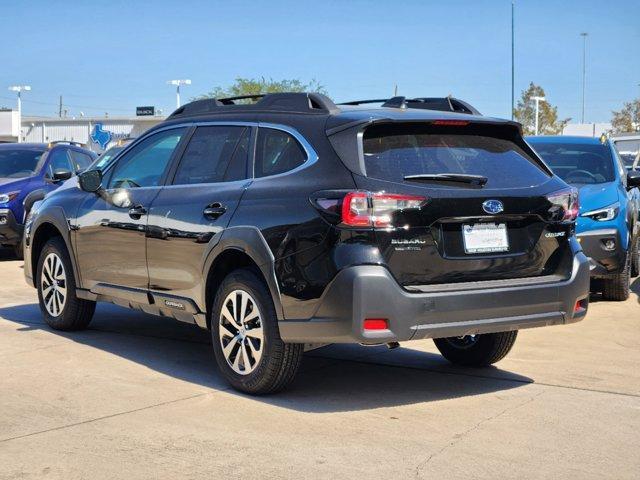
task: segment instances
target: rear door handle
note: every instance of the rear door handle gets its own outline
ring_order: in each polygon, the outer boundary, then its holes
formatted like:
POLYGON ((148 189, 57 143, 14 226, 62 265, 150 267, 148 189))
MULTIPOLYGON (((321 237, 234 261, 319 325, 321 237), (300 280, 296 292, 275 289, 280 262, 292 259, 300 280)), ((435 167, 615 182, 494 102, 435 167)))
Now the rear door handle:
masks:
POLYGON ((206 207, 203 211, 203 215, 207 218, 212 219, 216 219, 223 215, 227 210, 225 206, 218 202, 214 202, 206 207))
POLYGON ((147 214, 147 212, 146 208, 141 205, 137 205, 129 209, 129 215, 132 219, 137 220, 141 218, 142 216, 147 214))

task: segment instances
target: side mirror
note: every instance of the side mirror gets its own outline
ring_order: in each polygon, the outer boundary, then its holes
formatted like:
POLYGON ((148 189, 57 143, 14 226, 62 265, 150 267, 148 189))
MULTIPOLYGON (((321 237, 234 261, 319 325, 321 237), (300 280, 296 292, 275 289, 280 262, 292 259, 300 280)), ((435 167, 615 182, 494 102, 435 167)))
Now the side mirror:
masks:
POLYGON ((640 187, 640 171, 636 171, 632 170, 627 173, 627 188, 629 189, 633 188, 640 187))
POLYGON ((78 176, 79 185, 81 189, 87 192, 93 193, 98 191, 101 187, 102 181, 102 172, 99 170, 90 170, 80 173, 78 176))
POLYGON ((62 169, 57 169, 53 172, 53 176, 52 181, 57 182, 67 180, 73 176, 73 172, 69 170, 61 168, 62 169))

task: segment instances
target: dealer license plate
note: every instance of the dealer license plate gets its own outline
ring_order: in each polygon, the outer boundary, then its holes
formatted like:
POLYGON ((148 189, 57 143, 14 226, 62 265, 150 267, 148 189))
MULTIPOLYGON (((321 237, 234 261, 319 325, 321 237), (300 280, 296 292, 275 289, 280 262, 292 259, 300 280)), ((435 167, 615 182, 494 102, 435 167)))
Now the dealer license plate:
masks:
POLYGON ((509 247, 506 224, 479 223, 481 224, 463 224, 462 229, 465 252, 470 254, 479 253, 504 252, 509 250, 509 247))

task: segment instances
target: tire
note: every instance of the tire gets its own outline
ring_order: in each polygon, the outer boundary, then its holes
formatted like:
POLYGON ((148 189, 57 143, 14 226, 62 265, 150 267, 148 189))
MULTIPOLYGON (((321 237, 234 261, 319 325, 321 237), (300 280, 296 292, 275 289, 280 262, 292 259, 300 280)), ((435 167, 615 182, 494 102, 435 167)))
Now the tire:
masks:
POLYGON ((221 373, 236 390, 254 395, 273 393, 282 390, 292 382, 301 363, 304 348, 303 344, 284 343, 280 337, 276 313, 270 293, 261 278, 251 269, 240 269, 230 273, 224 280, 217 291, 211 314, 211 329, 214 354, 221 373))
POLYGON ((636 236, 632 244, 631 255, 631 267, 630 276, 633 278, 640 276, 640 263, 639 244, 639 240, 636 236))
POLYGON ((14 256, 15 256, 17 260, 24 260, 24 255, 22 242, 19 243, 13 247, 14 256))
POLYGON ((488 366, 497 362, 504 358, 509 353, 515 342, 518 331, 504 332, 474 335, 470 335, 463 337, 454 337, 434 339, 434 343, 442 355, 449 361, 454 364, 467 366, 480 367, 488 366))
POLYGON ((70 258, 64 241, 58 236, 49 240, 44 246, 38 259, 36 274, 36 283, 40 309, 47 324, 55 330, 69 331, 80 330, 88 326, 94 314, 96 303, 76 297, 76 283, 70 258))
POLYGON ((613 301, 624 301, 628 299, 630 294, 630 283, 631 261, 632 254, 628 253, 626 256, 624 269, 621 272, 603 280, 603 288, 602 293, 603 299, 613 301))

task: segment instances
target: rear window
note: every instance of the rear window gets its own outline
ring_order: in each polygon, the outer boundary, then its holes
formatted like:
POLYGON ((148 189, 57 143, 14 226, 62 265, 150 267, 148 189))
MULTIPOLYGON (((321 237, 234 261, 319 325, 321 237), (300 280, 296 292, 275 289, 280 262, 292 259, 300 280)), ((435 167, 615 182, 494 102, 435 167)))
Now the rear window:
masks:
POLYGON ((363 150, 367 177, 397 182, 405 182, 404 177, 409 175, 430 174, 458 174, 479 175, 487 177, 487 188, 505 188, 537 185, 549 179, 548 175, 538 163, 512 141, 490 136, 451 132, 452 128, 444 129, 440 132, 429 126, 383 125, 367 128, 363 138, 363 150))
POLYGON ((607 144, 592 144, 543 142, 534 141, 530 143, 536 151, 556 174, 569 184, 595 184, 615 181, 614 163, 611 150, 607 144))

